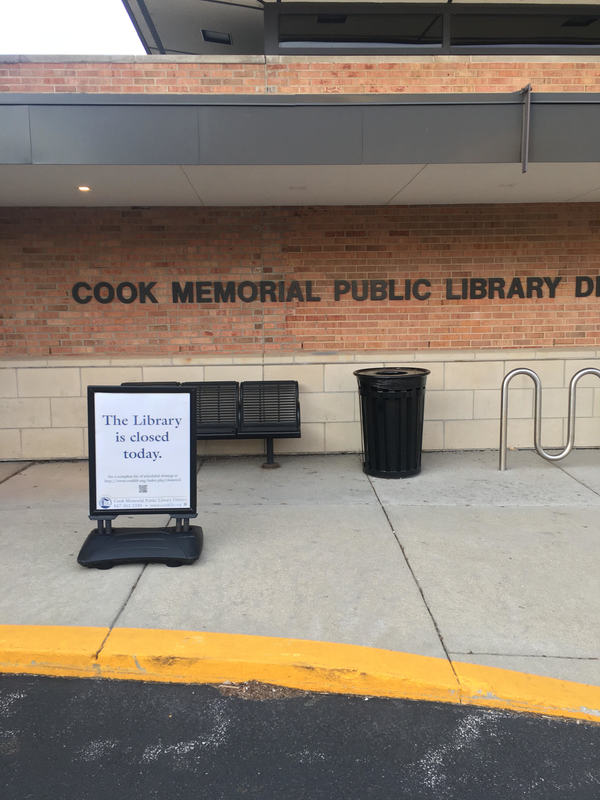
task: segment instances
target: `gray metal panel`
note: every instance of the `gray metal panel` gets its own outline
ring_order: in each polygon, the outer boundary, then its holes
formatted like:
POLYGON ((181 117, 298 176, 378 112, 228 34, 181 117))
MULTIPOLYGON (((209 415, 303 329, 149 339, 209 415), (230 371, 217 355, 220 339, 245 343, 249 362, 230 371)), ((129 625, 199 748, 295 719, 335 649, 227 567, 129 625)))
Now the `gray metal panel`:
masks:
POLYGON ((0 111, 0 163, 9 164, 31 164, 31 145, 29 127, 29 108, 25 106, 1 106, 0 111))
POLYGON ((531 110, 531 128, 530 161, 547 162, 600 162, 600 104, 594 105, 565 104, 555 105, 533 103, 531 110))
POLYGON ((510 163, 520 161, 521 127, 521 102, 512 105, 444 106, 430 106, 383 108, 372 108, 364 111, 364 162, 371 164, 401 164, 424 163, 446 164, 455 163, 510 163))
MULTIPOLYGON (((336 97, 314 105, 285 99, 281 105, 242 103, 238 96, 226 106, 195 97, 195 105, 113 104, 90 104, 82 95, 80 105, 0 105, 0 163, 79 164, 306 164, 519 163, 522 107, 520 98, 503 95, 503 101, 446 97, 399 98, 394 106, 386 96, 384 106, 347 97, 336 97)), ((600 161, 600 98, 532 96, 530 161, 547 162, 600 161)))
POLYGON ((197 110, 193 108, 130 107, 40 106, 31 108, 31 133, 33 163, 46 164, 195 164, 198 158, 197 127, 197 110))
POLYGON ((206 108, 200 109, 200 164, 361 164, 362 152, 362 119, 360 109, 343 107, 327 108, 300 107, 286 108, 206 108))

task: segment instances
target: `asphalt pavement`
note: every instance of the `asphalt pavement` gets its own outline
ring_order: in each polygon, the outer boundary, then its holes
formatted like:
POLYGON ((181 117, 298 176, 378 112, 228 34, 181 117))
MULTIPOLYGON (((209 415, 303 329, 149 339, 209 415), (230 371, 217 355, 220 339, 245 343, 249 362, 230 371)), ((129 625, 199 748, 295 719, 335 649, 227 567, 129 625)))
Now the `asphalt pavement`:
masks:
POLYGON ((488 709, 396 699, 296 692, 261 686, 200 686, 26 676, 0 676, 0 793, 11 800, 105 800, 113 796, 147 800, 229 800, 233 798, 303 800, 482 800, 597 800, 600 787, 600 729, 598 725, 488 709))

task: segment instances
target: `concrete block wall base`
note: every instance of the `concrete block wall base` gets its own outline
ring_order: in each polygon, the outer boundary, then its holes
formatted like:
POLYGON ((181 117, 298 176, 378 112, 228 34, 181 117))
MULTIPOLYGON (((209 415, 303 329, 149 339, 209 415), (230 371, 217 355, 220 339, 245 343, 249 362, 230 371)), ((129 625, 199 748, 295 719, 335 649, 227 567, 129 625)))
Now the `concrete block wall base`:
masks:
MULTIPOLYGON (((355 370, 375 366, 417 365, 431 370, 427 380, 423 445, 425 451, 464 450, 497 448, 499 439, 500 388, 504 374, 517 367, 528 366, 539 374, 543 388, 542 442, 545 448, 562 447, 565 441, 569 379, 583 367, 600 367, 600 350, 594 349, 505 350, 354 352, 329 354, 307 352, 271 355, 115 358, 0 359, 0 455, 2 459, 27 460, 85 458, 87 454, 87 431, 86 390, 88 385, 118 385, 125 381, 267 380, 292 378, 299 381, 302 422, 302 438, 275 440, 275 454, 360 452, 361 446, 360 415, 355 370)), ((512 382, 509 397, 508 447, 527 448, 533 447, 533 384, 521 375, 512 382)), ((600 381, 590 375, 581 381, 577 394, 576 447, 600 447, 600 381)), ((198 455, 260 455, 264 448, 263 440, 199 441, 198 455)))

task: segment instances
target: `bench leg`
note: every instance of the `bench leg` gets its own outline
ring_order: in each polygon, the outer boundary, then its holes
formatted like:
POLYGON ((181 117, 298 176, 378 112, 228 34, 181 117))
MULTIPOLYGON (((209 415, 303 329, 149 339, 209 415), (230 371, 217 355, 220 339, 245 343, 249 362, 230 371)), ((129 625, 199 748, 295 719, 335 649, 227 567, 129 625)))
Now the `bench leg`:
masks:
POLYGON ((262 464, 262 468, 267 469, 272 469, 279 468, 280 464, 274 461, 273 437, 268 437, 264 440, 266 441, 267 461, 262 464))

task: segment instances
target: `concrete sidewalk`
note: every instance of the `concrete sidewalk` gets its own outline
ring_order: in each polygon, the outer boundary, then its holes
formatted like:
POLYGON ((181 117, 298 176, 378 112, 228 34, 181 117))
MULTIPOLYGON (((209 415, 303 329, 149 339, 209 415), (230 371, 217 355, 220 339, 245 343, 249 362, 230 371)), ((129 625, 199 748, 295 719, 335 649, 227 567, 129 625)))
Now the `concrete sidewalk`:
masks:
MULTIPOLYGON (((422 474, 402 481, 367 478, 356 455, 279 457, 281 470, 262 471, 260 458, 206 459, 198 471, 198 523, 204 530, 204 551, 196 565, 174 569, 159 565, 126 565, 104 571, 83 569, 76 562, 78 551, 93 525, 88 518, 88 462, 0 463, 0 505, 2 509, 0 579, 0 624, 164 629, 280 637, 367 646, 513 670, 600 686, 600 451, 579 450, 557 466, 530 452, 510 452, 507 472, 497 471, 497 452, 424 453, 422 474)), ((141 524, 139 518, 121 516, 118 526, 141 524)), ((156 524, 165 525, 166 517, 156 517, 156 524)))

